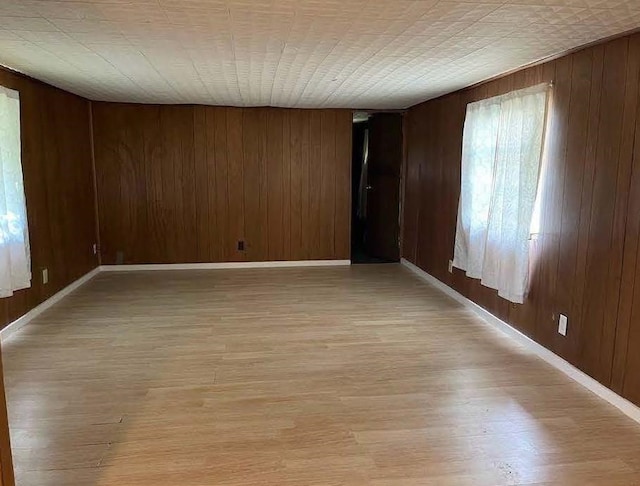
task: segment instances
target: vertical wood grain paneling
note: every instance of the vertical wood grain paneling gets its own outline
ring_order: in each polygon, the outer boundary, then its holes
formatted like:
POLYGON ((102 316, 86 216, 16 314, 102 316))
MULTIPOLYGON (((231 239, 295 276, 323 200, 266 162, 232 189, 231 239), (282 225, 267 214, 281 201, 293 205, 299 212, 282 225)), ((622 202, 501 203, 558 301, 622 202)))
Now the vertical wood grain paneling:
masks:
MULTIPOLYGON (((291 244, 291 215, 292 211, 291 204, 291 141, 291 110, 279 110, 282 114, 282 211, 281 254, 279 259, 285 260, 289 258, 292 253, 291 244)), ((347 132, 348 137, 350 132, 347 132)))
MULTIPOLYGON (((176 184, 176 190, 182 191, 182 200, 180 205, 183 224, 184 234, 195 235, 197 227, 195 215, 196 213, 196 185, 195 170, 196 158, 195 147, 193 143, 193 135, 195 119, 193 115, 193 110, 182 109, 181 112, 181 119, 186 125, 191 127, 191 133, 187 133, 181 140, 185 164, 176 164, 175 168, 176 172, 176 183, 179 174, 181 182, 180 186, 176 184)), ((197 257, 198 251, 198 239, 191 237, 183 243, 182 251, 188 251, 191 256, 191 261, 198 261, 197 257)))
POLYGON ((334 232, 335 218, 336 172, 334 162, 336 158, 336 128, 335 112, 331 110, 321 111, 321 134, 320 157, 321 170, 320 191, 320 213, 319 217, 320 235, 319 241, 320 245, 320 254, 322 258, 330 258, 335 252, 335 239, 334 232))
POLYGON ((211 161, 217 160, 216 150, 220 141, 216 133, 216 128, 223 123, 226 130, 226 120, 219 120, 219 112, 205 107, 195 107, 194 126, 194 140, 195 166, 198 182, 196 189, 196 217, 197 251, 198 261, 204 260, 216 260, 220 257, 222 246, 219 238, 215 233, 215 229, 220 223, 217 201, 221 194, 218 184, 218 173, 226 170, 225 160, 220 160, 214 165, 211 161), (208 224, 211 220, 215 224, 208 224), (215 240, 215 244, 210 243, 215 240))
MULTIPOLYGON (((0 85, 19 91, 21 108, 21 157, 27 212, 31 253, 32 283, 30 288, 16 292, 13 296, 0 299, 0 328, 20 317, 57 292, 97 266, 98 261, 92 250, 93 243, 97 243, 90 129, 90 104, 86 100, 31 79, 0 68, 0 85), (48 268, 49 281, 46 285, 42 283, 41 271, 48 268)), ((7 486, 14 486, 12 460, 2 370, 2 360, 0 355, 0 484, 7 486)))
POLYGON ((402 254, 409 260, 415 262, 417 258, 416 254, 419 224, 418 224, 420 201, 420 155, 425 151, 422 146, 425 136, 420 129, 422 126, 420 122, 425 119, 420 110, 420 106, 405 114, 405 141, 406 147, 405 187, 403 203, 402 254), (413 145, 409 151, 409 139, 413 145))
POLYGON ((97 266, 97 258, 92 251, 92 246, 96 241, 95 214, 89 121, 89 101, 31 79, 0 68, 0 85, 19 91, 21 106, 21 134, 23 175, 28 217, 31 251, 32 287, 15 293, 12 297, 0 299, 0 328, 13 321, 97 266), (41 272, 44 267, 49 270, 49 284, 42 285, 41 272))
MULTIPOLYGON (((637 49, 638 36, 629 37, 625 47, 627 52, 623 108, 620 134, 620 149, 618 157, 618 168, 616 180, 614 218, 612 232, 612 251, 613 255, 608 270, 608 280, 609 284, 605 309, 604 342, 610 343, 601 365, 606 371, 606 381, 613 381, 613 364, 615 360, 615 342, 617 334, 617 314, 622 296, 625 291, 621 286, 625 254, 625 240, 627 231, 633 231, 633 223, 628 223, 635 215, 629 211, 633 162, 636 137, 640 135, 636 130, 637 107, 639 100, 640 66, 640 53, 637 49)), ((631 260, 627 265, 634 265, 636 260, 631 260)))
POLYGON ((310 240, 311 236, 309 212, 311 198, 309 193, 310 189, 309 179, 310 169, 309 143, 310 131, 310 112, 299 110, 295 110, 290 112, 291 118, 290 138, 291 155, 290 168, 291 178, 290 201, 290 226, 291 258, 295 260, 305 260, 310 258, 310 240))
POLYGON ((304 186, 305 177, 303 173, 303 168, 307 166, 306 162, 303 158, 303 123, 302 112, 298 111, 294 111, 290 113, 291 122, 290 131, 290 152, 291 156, 290 165, 290 232, 291 258, 301 260, 306 258, 306 252, 303 246, 303 230, 302 226, 303 216, 306 212, 302 205, 304 198, 305 191, 304 186))
MULTIPOLYGON (((619 341, 620 346, 616 348, 625 355, 620 364, 619 372, 622 376, 620 390, 621 394, 637 404, 640 404, 640 353, 637 352, 640 347, 640 266, 636 265, 635 272, 635 284, 631 292, 632 304, 629 325, 628 337, 626 341, 619 341)), ((636 261, 640 256, 636 255, 636 261)), ((637 214, 633 217, 638 218, 637 214)))
POLYGON ((349 208, 351 203, 351 178, 352 162, 351 158, 352 150, 352 118, 343 116, 341 112, 336 112, 335 155, 333 161, 333 170, 335 174, 335 202, 334 225, 334 241, 335 245, 334 254, 339 255, 350 255, 351 211, 345 211, 341 208, 349 208))
MULTIPOLYGON (((141 131, 144 142, 143 163, 145 170, 145 182, 147 186, 145 211, 148 217, 148 227, 141 230, 147 233, 147 246, 140 248, 141 252, 148 251, 152 262, 159 263, 169 263, 168 247, 169 239, 165 232, 166 219, 169 215, 165 207, 162 179, 162 170, 165 146, 163 138, 160 111, 158 107, 152 106, 146 106, 141 110, 139 119, 131 112, 126 123, 131 124, 141 123, 137 128, 141 131), (149 245, 149 240, 155 243, 149 245)), ((112 239, 112 245, 103 245, 102 250, 108 261, 118 261, 117 252, 122 252, 123 261, 128 257, 118 245, 116 240, 112 239)), ((98 201, 104 203, 105 213, 109 212, 110 201, 101 194, 102 185, 98 184, 98 201)), ((128 234, 128 229, 133 227, 121 225, 120 232, 128 234)), ((121 211, 116 212, 116 217, 122 217, 122 213, 126 212, 129 208, 123 207, 121 211)), ((133 153, 133 163, 138 163, 140 157, 133 153)), ((127 175, 122 171, 119 175, 121 181, 127 175)), ((96 173, 98 168, 98 152, 96 152, 96 173)), ((109 234, 105 227, 105 234, 109 234)))
POLYGON ((320 239, 325 236, 323 233, 324 228, 321 222, 322 212, 321 202, 322 200, 322 160, 321 156, 322 138, 322 114, 317 111, 308 112, 309 120, 309 128, 308 149, 309 153, 308 174, 308 194, 309 199, 307 221, 308 241, 309 255, 321 255, 323 251, 323 243, 320 239))
MULTIPOLYGON (((579 245, 580 211, 583 184, 585 179, 585 159, 589 120, 589 103, 584 101, 590 99, 593 56, 593 50, 586 50, 573 55, 571 76, 572 76, 566 137, 565 173, 564 182, 561 219, 561 229, 558 236, 558 248, 556 292, 556 304, 558 311, 568 315, 574 315, 573 305, 574 301, 581 307, 581 293, 574 292, 583 282, 576 279, 576 257, 579 245)), ((556 348, 559 354, 575 362, 577 358, 577 347, 579 343, 576 338, 579 334, 580 319, 574 319, 572 325, 574 331, 563 340, 556 332, 551 334, 556 341, 556 348)))
POLYGON ((214 190, 214 198, 207 201, 210 208, 215 208, 215 225, 211 225, 206 222, 204 224, 209 227, 210 241, 215 242, 210 246, 216 250, 208 257, 213 260, 227 261, 234 259, 237 251, 237 237, 230 232, 231 223, 229 216, 229 202, 230 198, 229 177, 227 118, 227 110, 223 108, 205 108, 210 115, 210 123, 207 128, 208 134, 214 138, 213 153, 208 153, 207 164, 212 166, 215 175, 214 190))
POLYGON ((604 66, 604 46, 598 46, 589 50, 592 54, 591 88, 588 101, 589 109, 585 154, 584 158, 581 162, 584 175, 581 193, 581 201, 579 213, 578 240, 575 265, 575 285, 572 292, 572 299, 571 314, 573 323, 570 340, 574 355, 569 357, 572 363, 578 363, 580 359, 580 352, 586 333, 583 328, 583 319, 586 309, 584 304, 585 282, 589 260, 588 256, 590 223, 590 217, 593 200, 593 191, 597 156, 597 136, 599 128, 599 124, 604 66))
POLYGON ((268 213, 266 191, 266 166, 265 159, 267 118, 265 109, 256 108, 243 110, 243 129, 242 134, 243 146, 244 196, 244 214, 246 243, 247 247, 246 252, 249 261, 259 260, 263 251, 268 250, 267 217, 268 213))
POLYGON ((583 369, 592 376, 604 383, 609 383, 610 377, 613 343, 612 329, 615 333, 615 316, 606 315, 606 301, 610 298, 617 299, 619 294, 619 278, 612 277, 610 272, 620 258, 616 244, 614 247, 614 225, 616 208, 617 175, 620 168, 620 150, 625 97, 626 70, 628 39, 624 38, 609 43, 605 46, 602 91, 602 98, 605 102, 601 104, 596 154, 596 162, 592 198, 588 252, 587 256, 588 262, 585 283, 584 304, 585 308, 582 325, 584 335, 590 337, 581 342, 579 362, 583 369))
POLYGON ((235 108, 192 106, 159 106, 94 103, 94 135, 96 167, 104 264, 115 263, 120 251, 126 263, 157 263, 323 259, 349 258, 351 112, 347 110, 289 110, 273 108, 235 108), (238 250, 238 241, 245 241, 245 251, 238 250))
MULTIPOLYGON (((203 261, 210 260, 209 249, 209 209, 210 209, 208 193, 209 189, 209 178, 207 164, 210 156, 208 148, 207 112, 207 108, 203 106, 195 106, 193 112, 194 124, 193 141, 194 149, 195 205, 195 229, 193 236, 196 242, 196 257, 197 261, 203 261)), ((226 160, 219 165, 225 165, 225 173, 226 171, 226 160)))
MULTIPOLYGON (((245 227, 246 221, 245 217, 244 184, 245 177, 256 177, 250 174, 245 174, 244 168, 243 131, 243 110, 238 108, 226 108, 227 132, 227 148, 228 178, 227 182, 228 194, 228 207, 229 239, 230 250, 228 261, 246 261, 246 252, 238 250, 237 242, 245 239, 245 227)), ((216 160, 212 160, 208 163, 214 164, 216 160)))
MULTIPOLYGON (((621 280, 621 291, 617 315, 617 322, 612 384, 614 390, 621 394, 626 388, 626 392, 636 403, 640 402, 640 373, 627 373, 627 367, 637 371, 640 367, 640 362, 637 357, 638 353, 633 351, 640 349, 640 244, 640 140, 638 136, 640 132, 640 98, 636 107, 635 132, 637 137, 634 141, 632 167, 629 189, 629 197, 625 238, 623 264, 621 280)), ((640 36, 635 36, 630 39, 629 50, 630 63, 637 63, 640 58, 640 36)))
POLYGON ((284 205, 285 201, 284 182, 284 174, 289 170, 288 163, 284 159, 284 138, 283 134, 284 120, 284 112, 276 109, 270 109, 267 113, 267 120, 266 187, 269 203, 267 216, 268 260, 284 260, 284 205))
POLYGON ((640 349, 640 287, 637 283, 638 273, 640 226, 640 191, 638 187, 640 131, 639 121, 640 35, 633 35, 610 41, 476 87, 454 93, 409 109, 407 125, 407 176, 404 205, 403 256, 524 332, 606 385, 640 404, 640 353, 628 351, 640 349), (541 180, 542 208, 541 233, 531 241, 532 268, 529 294, 523 306, 513 305, 457 270, 450 274, 446 271, 448 261, 452 256, 460 185, 459 174, 465 106, 470 102, 553 79, 554 83, 544 170, 541 180), (569 334, 564 338, 557 333, 557 319, 559 312, 569 315, 569 334))

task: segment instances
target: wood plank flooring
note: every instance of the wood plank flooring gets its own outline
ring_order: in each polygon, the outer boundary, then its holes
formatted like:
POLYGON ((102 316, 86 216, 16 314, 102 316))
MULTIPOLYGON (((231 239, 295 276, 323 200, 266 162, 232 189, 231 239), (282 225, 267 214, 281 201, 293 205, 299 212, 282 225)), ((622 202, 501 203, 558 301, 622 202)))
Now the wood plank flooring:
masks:
POLYGON ((104 273, 7 340, 3 348, 8 402, 18 486, 169 486, 252 485, 499 486, 503 485, 622 486, 640 485, 640 426, 510 340, 397 264, 325 268, 119 273, 104 273))

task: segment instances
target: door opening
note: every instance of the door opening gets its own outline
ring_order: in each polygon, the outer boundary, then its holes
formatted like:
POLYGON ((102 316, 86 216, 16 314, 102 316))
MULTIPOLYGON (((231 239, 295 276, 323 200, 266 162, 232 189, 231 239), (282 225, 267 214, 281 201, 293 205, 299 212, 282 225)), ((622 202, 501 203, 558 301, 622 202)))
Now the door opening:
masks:
POLYGON ((351 255, 352 263, 379 263, 398 262, 400 257, 399 244, 400 189, 403 146, 402 113, 375 113, 370 115, 358 113, 354 116, 352 166, 352 234, 351 255))

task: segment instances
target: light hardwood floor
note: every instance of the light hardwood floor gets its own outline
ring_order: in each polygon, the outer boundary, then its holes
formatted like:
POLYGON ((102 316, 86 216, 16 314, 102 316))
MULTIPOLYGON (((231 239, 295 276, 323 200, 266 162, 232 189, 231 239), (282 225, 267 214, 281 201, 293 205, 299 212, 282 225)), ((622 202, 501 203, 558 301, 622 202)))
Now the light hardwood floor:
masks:
POLYGON ((18 486, 374 485, 379 486, 640 485, 640 426, 476 318, 466 310, 398 265, 325 268, 158 272, 102 274, 8 340, 3 349, 18 486))

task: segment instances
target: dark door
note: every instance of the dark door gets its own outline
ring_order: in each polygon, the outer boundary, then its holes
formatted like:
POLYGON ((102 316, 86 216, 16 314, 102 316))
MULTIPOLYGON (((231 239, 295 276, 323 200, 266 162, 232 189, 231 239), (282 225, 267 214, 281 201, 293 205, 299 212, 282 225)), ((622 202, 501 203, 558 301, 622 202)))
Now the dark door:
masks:
POLYGON ((365 246, 366 253, 372 257, 388 261, 398 261, 400 257, 399 250, 399 230, 400 182, 403 148, 402 115, 394 113, 373 114, 369 121, 369 151, 367 172, 366 223, 365 246))

